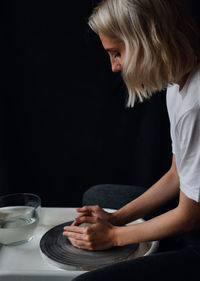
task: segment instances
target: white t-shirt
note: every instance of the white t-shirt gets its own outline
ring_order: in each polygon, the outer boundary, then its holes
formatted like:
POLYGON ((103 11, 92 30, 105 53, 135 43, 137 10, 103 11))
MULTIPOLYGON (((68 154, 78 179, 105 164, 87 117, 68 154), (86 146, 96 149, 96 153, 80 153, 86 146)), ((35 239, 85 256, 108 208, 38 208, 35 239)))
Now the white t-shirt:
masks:
POLYGON ((175 156, 177 169, 180 180, 180 188, 185 195, 191 199, 195 200, 196 202, 200 202, 200 66, 198 66, 190 75, 182 90, 179 93, 179 85, 175 84, 167 88, 167 106, 169 115, 172 144, 172 149, 175 156))

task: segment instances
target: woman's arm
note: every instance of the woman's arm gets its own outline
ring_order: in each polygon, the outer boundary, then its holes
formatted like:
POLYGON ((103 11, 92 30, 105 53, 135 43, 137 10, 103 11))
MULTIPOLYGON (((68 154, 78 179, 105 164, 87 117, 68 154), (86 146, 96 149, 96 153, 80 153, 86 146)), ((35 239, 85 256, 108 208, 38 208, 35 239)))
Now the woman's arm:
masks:
POLYGON ((181 191, 180 192, 179 204, 176 208, 161 215, 142 223, 125 226, 114 226, 103 220, 97 217, 81 217, 80 222, 92 223, 90 227, 76 227, 78 226, 65 227, 64 235, 68 236, 68 237, 74 246, 90 250, 101 250, 116 246, 120 246, 147 241, 159 240, 170 236, 175 235, 196 229, 200 229, 200 204, 190 199, 181 191))
POLYGON ((114 237, 115 245, 118 246, 140 242, 146 241, 159 240, 170 236, 189 231, 196 229, 200 229, 200 204, 186 197, 184 193, 180 191, 179 205, 174 209, 143 223, 139 224, 121 227, 114 228, 114 237))
POLYGON ((101 214, 97 207, 91 207, 94 214, 89 214, 90 210, 86 208, 76 221, 76 224, 83 223, 91 223, 91 226, 79 227, 75 225, 67 227, 66 226, 63 234, 67 236, 74 246, 84 248, 84 249, 95 250, 105 249, 113 246, 155 240, 159 239, 191 229, 196 227, 200 210, 199 204, 189 199, 181 192, 180 195, 180 201, 178 207, 162 215, 140 224, 127 226, 117 227, 137 219, 143 217, 152 211, 161 206, 179 194, 179 178, 176 170, 175 157, 173 156, 172 164, 170 169, 161 179, 142 195, 108 217, 101 214))
POLYGON ((78 225, 83 220, 80 218, 88 216, 93 217, 100 218, 111 223, 112 224, 117 226, 121 226, 126 224, 139 218, 142 218, 149 214, 156 209, 162 206, 169 201, 179 194, 179 178, 177 173, 175 160, 175 156, 173 154, 172 164, 170 170, 157 182, 143 194, 126 205, 117 211, 113 213, 108 213, 98 206, 85 206, 76 210, 81 214, 74 220, 73 225, 78 225))
POLYGON ((124 225, 139 218, 142 218, 149 214, 156 209, 162 206, 174 198, 179 195, 179 178, 177 172, 175 160, 175 156, 173 154, 172 164, 170 170, 157 182, 143 194, 139 197, 129 203, 114 213, 109 221, 115 225, 124 225))

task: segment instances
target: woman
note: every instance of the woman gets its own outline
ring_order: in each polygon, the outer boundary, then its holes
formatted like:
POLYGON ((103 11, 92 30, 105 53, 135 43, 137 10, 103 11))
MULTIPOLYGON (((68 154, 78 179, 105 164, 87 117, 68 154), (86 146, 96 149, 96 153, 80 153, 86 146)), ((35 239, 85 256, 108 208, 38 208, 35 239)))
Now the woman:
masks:
POLYGON ((75 220, 72 226, 65 227, 63 235, 67 236, 75 247, 90 250, 98 250, 107 249, 111 247, 147 241, 158 240, 169 237, 184 237, 185 244, 178 249, 172 249, 167 252, 162 252, 132 260, 115 264, 107 267, 89 272, 78 277, 74 280, 123 280, 146 280, 152 276, 153 280, 199 280, 200 276, 198 265, 200 265, 200 132, 200 77, 198 36, 192 22, 181 0, 105 0, 99 4, 89 19, 89 24, 93 31, 97 33, 105 49, 109 54, 113 71, 120 71, 128 89, 129 95, 128 105, 132 107, 137 99, 141 100, 151 96, 152 92, 167 88, 167 103, 171 126, 171 132, 173 152, 173 158, 170 170, 156 183, 142 195, 112 214, 107 213, 97 206, 88 206, 78 209, 80 215, 75 220), (146 216, 152 211, 161 207, 178 195, 179 203, 175 208, 140 224, 127 226, 123 226, 133 220, 146 216), (79 227, 79 223, 90 223, 90 226, 79 227))

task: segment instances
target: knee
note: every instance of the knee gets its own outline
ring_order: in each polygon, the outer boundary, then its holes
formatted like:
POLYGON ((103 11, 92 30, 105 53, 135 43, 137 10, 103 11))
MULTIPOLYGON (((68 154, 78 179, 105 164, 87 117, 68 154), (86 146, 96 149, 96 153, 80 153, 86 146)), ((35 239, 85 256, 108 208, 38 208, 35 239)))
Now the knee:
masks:
POLYGON ((103 185, 99 184, 99 185, 95 185, 91 187, 86 191, 85 192, 83 196, 90 196, 94 194, 102 193, 102 190, 106 188, 104 187, 108 185, 101 184, 103 185))
POLYGON ((105 189, 107 189, 109 185, 105 184, 98 184, 100 185, 95 185, 91 187, 85 192, 84 193, 82 199, 82 204, 85 205, 96 205, 100 204, 100 203, 102 196, 105 197, 105 189))

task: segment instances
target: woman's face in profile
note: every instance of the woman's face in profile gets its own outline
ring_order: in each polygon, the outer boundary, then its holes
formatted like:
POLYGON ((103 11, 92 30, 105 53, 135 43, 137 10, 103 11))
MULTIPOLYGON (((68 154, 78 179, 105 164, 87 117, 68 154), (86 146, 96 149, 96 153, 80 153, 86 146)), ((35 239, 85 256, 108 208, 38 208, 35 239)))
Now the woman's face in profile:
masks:
POLYGON ((99 34, 100 39, 104 48, 108 53, 110 58, 112 70, 113 72, 117 72, 121 71, 123 64, 125 53, 125 45, 123 41, 119 41, 119 40, 111 38, 101 34, 99 34))

